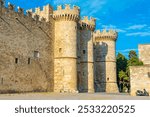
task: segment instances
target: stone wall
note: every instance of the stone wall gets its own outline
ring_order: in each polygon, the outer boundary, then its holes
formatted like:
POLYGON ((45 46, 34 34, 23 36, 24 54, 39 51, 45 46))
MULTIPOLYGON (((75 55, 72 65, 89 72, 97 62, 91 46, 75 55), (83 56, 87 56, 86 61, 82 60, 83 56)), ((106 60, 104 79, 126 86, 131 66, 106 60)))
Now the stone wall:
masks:
POLYGON ((139 59, 145 64, 150 64, 150 44, 140 44, 139 47, 139 59))
POLYGON ((92 18, 88 18, 87 16, 84 16, 82 20, 81 18, 78 24, 79 28, 78 29, 80 32, 78 38, 80 39, 79 44, 80 44, 78 48, 79 48, 79 53, 78 51, 80 57, 81 58, 77 60, 81 63, 79 64, 78 64, 80 71, 79 73, 78 71, 79 82, 80 80, 78 87, 79 85, 79 91, 82 92, 90 92, 88 93, 94 92, 94 67, 93 62, 94 64, 93 54, 94 56, 93 51, 93 33, 95 29, 95 24, 96 20, 95 19, 91 17, 92 18))
POLYGON ((145 90, 148 91, 150 94, 150 65, 145 65, 143 66, 131 66, 130 69, 130 86, 131 84, 130 90, 132 91, 129 93, 133 96, 137 95, 136 94, 137 89, 138 90, 142 90, 143 92, 143 89, 147 89, 145 90))
POLYGON ((33 13, 32 10, 28 10, 26 17, 23 13, 24 13, 23 9, 18 8, 18 12, 12 11, 15 9, 13 5, 9 4, 8 9, 4 8, 2 10, 2 14, 0 14, 0 81, 0 93, 17 92, 45 91, 64 92, 71 92, 69 93, 77 92, 82 88, 86 90, 86 92, 93 92, 94 88, 93 81, 96 73, 96 80, 99 86, 98 85, 99 90, 103 90, 107 92, 117 92, 116 76, 116 72, 115 43, 117 37, 117 33, 111 30, 108 32, 105 31, 96 33, 98 45, 96 45, 95 49, 95 60, 96 72, 93 71, 94 66, 93 65, 93 41, 95 37, 93 39, 93 32, 95 29, 95 19, 93 18, 84 17, 82 21, 80 18, 80 9, 76 6, 70 7, 70 5, 60 6, 54 11, 50 5, 43 7, 43 10, 37 7, 33 13), (80 77, 84 74, 84 77, 80 77))
POLYGON ((96 92, 100 92, 117 93, 118 91, 118 89, 116 80, 116 58, 115 54, 116 50, 116 43, 114 39, 108 38, 99 38, 95 40, 94 50, 94 54, 95 64, 94 62, 95 70, 95 88, 96 92))
POLYGON ((0 93, 20 92, 45 91, 53 91, 53 57, 53 27, 52 18, 49 23, 42 22, 32 19, 31 17, 25 16, 22 14, 14 11, 10 9, 3 8, 3 11, 1 16, 0 17, 0 72, 0 93))
POLYGON ((55 32, 54 53, 54 70, 55 68, 54 75, 54 91, 57 92, 71 92, 69 93, 77 92, 77 23, 74 21, 55 21, 55 32))
POLYGON ((92 31, 88 29, 85 29, 81 31, 80 49, 81 58, 80 63, 81 77, 80 81, 81 81, 80 87, 80 91, 83 92, 94 92, 94 71, 93 62, 94 64, 93 55, 93 42, 92 33, 93 33, 92 31))

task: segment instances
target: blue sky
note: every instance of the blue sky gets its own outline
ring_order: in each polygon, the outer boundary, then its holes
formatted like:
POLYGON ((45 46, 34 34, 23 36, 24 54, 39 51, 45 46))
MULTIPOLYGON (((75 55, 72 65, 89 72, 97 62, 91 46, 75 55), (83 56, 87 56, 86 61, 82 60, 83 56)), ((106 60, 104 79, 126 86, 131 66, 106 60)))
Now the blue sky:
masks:
POLYGON ((138 44, 143 44, 150 43, 150 0, 6 0, 6 2, 10 1, 12 3, 25 9, 34 8, 36 7, 45 5, 49 3, 56 9, 56 6, 60 4, 66 4, 77 5, 80 7, 81 11, 81 16, 91 16, 96 18, 97 20, 97 24, 96 29, 115 29, 119 32, 119 36, 117 42, 117 48, 116 46, 117 52, 123 53, 126 57, 130 50, 135 50, 136 52, 138 48, 138 44))

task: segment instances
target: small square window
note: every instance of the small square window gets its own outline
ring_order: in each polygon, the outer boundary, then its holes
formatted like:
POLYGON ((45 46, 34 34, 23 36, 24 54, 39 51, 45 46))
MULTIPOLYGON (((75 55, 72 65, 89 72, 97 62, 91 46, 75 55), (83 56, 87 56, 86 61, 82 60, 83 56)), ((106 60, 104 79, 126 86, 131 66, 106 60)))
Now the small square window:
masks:
POLYGON ((39 58, 40 54, 39 56, 39 51, 34 51, 34 56, 35 58, 39 58))

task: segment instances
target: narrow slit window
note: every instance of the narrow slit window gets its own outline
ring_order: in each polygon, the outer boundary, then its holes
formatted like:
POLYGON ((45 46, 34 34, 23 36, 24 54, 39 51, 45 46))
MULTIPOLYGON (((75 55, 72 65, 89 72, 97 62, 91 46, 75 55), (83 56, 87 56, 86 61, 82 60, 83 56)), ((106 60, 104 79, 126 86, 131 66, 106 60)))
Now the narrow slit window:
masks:
POLYGON ((59 53, 63 52, 62 51, 62 48, 59 48, 59 53))
POLYGON ((4 81, 2 77, 1 82, 2 86, 3 85, 3 81, 4 81))
POLYGON ((28 58, 28 64, 31 64, 31 58, 28 58))
POLYGON ((83 50, 83 54, 87 53, 85 52, 87 51, 83 50))
POLYGON ((39 58, 40 54, 39 56, 39 51, 34 51, 34 58, 39 58))
POLYGON ((77 30, 77 26, 75 26, 75 30, 77 30))
POLYGON ((148 76, 150 79, 150 72, 148 72, 148 76))
POLYGON ((19 63, 19 59, 17 58, 15 58, 15 63, 18 64, 19 63))
POLYGON ((107 78, 107 81, 109 81, 109 78, 107 78))
POLYGON ((84 77, 84 73, 83 71, 83 75, 84 77))

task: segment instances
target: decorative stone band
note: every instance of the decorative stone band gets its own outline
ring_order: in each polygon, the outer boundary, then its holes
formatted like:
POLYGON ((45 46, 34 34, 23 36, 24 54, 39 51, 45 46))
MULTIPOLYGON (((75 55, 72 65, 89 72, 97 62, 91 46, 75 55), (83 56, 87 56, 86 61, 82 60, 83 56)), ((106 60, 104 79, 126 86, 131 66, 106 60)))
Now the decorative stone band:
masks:
POLYGON ((95 30, 96 20, 97 19, 90 17, 92 18, 88 19, 88 16, 84 16, 84 17, 81 21, 80 19, 79 26, 80 24, 80 29, 82 29, 83 31, 83 29, 87 30, 91 30, 94 31, 95 30))
POLYGON ((94 33, 95 41, 96 42, 98 42, 102 40, 111 40, 116 41, 118 36, 118 33, 117 32, 113 30, 108 30, 110 31, 103 30, 102 32, 99 30, 98 30, 94 33))
POLYGON ((53 12, 53 18, 58 21, 61 20, 72 21, 76 21, 77 22, 78 21, 80 17, 79 18, 80 12, 79 7, 75 6, 74 5, 72 9, 70 6, 71 5, 65 5, 65 7, 63 10, 62 5, 59 6, 57 6, 57 10, 53 12))

